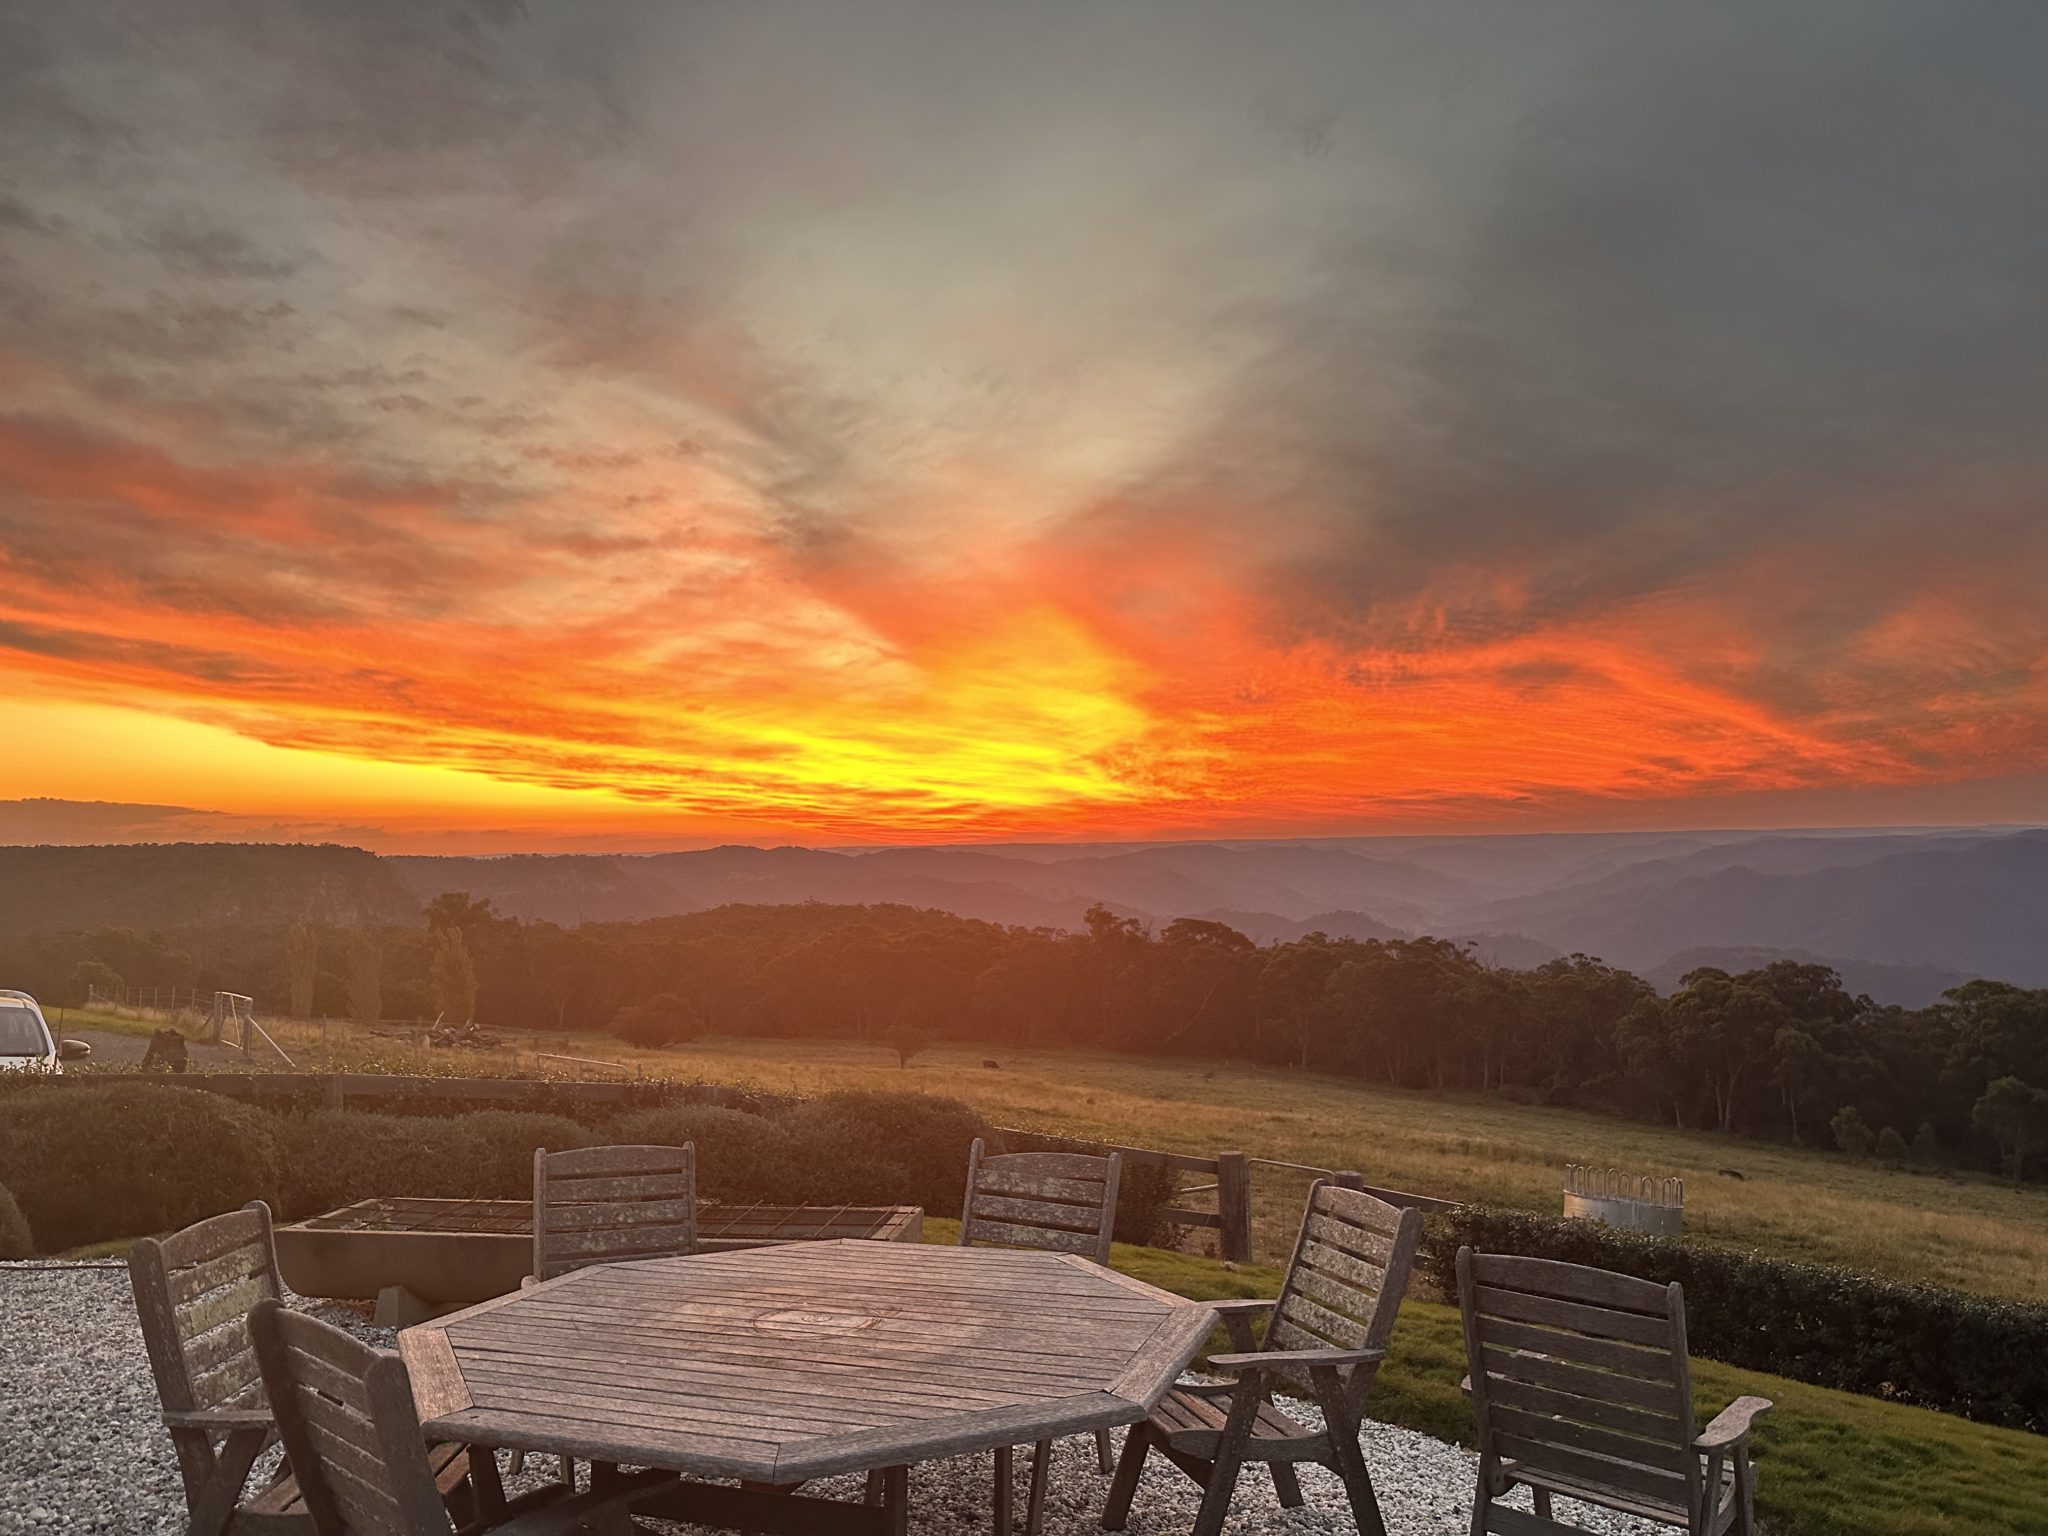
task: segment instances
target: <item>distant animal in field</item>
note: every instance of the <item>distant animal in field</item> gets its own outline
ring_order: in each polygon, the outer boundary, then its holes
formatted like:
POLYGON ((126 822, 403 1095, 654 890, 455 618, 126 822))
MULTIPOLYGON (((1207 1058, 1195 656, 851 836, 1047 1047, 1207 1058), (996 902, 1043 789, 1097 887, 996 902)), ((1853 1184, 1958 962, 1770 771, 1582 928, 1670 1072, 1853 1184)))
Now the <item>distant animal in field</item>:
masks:
POLYGON ((175 1030, 160 1029, 153 1032, 141 1065, 146 1070, 163 1070, 178 1073, 187 1072, 189 1063, 187 1044, 183 1036, 175 1030))
POLYGON ((984 1059, 980 1065, 986 1069, 1000 1069, 1002 1064, 998 1061, 993 1059, 984 1059))
POLYGON ((1745 1175, 1738 1170, 1727 1168, 1716 1170, 1720 1176, 1731 1178, 1740 1181, 1745 1181, 1745 1175))

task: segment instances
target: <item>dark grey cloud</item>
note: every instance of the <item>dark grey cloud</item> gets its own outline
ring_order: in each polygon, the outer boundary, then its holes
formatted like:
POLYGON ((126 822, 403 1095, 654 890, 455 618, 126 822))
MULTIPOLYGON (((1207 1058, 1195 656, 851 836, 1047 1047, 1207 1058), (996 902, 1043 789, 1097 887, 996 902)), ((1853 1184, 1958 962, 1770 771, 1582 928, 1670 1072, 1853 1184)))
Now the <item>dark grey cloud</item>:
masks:
POLYGON ((291 276, 304 264, 302 259, 266 250, 239 230, 200 214, 186 211, 166 219, 137 238, 136 246, 158 257, 169 269, 183 275, 205 279, 281 279, 291 276))

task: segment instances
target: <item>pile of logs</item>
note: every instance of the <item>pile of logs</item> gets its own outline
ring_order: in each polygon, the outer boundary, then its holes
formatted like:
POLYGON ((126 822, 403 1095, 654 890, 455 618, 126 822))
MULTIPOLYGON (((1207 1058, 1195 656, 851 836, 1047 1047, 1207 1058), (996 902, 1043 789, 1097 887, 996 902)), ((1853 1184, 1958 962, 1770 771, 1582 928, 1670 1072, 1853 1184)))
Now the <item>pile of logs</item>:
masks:
POLYGON ((485 1031, 474 1020, 461 1025, 437 1023, 426 1034, 427 1045, 438 1048, 493 1048, 500 1044, 500 1037, 485 1031))

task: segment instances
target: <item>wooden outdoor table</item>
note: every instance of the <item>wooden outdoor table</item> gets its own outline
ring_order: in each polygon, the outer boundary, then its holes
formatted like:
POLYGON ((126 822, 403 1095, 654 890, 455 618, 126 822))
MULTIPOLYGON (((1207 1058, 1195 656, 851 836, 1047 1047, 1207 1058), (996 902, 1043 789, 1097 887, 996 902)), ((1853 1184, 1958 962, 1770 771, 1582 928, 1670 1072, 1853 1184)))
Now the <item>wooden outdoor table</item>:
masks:
POLYGON ((1194 1355, 1215 1320, 1213 1310, 1070 1255, 843 1240, 592 1267, 411 1329, 399 1336, 424 1428, 433 1437, 788 1487, 817 1476, 889 1468, 882 1507, 783 1493, 688 1483, 643 1511, 664 1518, 771 1533, 821 1531, 877 1536, 904 1530, 907 1465, 1142 1421, 1194 1355))

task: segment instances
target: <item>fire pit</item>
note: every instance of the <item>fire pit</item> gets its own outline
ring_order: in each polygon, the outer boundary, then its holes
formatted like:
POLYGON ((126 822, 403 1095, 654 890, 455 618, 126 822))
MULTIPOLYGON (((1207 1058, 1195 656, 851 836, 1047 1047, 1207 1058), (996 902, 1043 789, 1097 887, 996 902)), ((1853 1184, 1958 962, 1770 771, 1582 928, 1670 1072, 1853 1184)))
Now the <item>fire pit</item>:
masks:
MULTIPOLYGON (((391 1198, 366 1200, 276 1231, 279 1268, 286 1284, 301 1295, 334 1299, 371 1299, 396 1286, 435 1306, 475 1303, 517 1290, 532 1261, 532 1207, 528 1201, 391 1198)), ((850 1238, 905 1242, 921 1241, 923 1211, 918 1207, 784 1206, 704 1204, 698 1214, 699 1250, 713 1252, 795 1242, 850 1238)))

